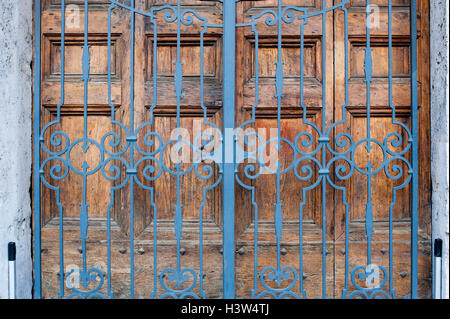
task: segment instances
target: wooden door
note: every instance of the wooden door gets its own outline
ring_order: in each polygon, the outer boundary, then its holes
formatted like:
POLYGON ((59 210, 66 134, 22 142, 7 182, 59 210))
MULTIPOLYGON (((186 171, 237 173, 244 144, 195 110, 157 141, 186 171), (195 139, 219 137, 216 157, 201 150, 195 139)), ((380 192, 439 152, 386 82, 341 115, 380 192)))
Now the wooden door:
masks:
MULTIPOLYGON (((238 297, 362 298, 379 297, 402 298, 411 296, 411 200, 410 171, 412 134, 411 117, 411 78, 410 1, 364 1, 289 1, 265 0, 239 2, 238 7, 238 22, 243 26, 238 30, 236 92, 237 127, 257 132, 255 143, 275 139, 258 150, 267 162, 279 160, 285 172, 278 180, 273 167, 269 174, 260 173, 244 174, 245 169, 263 164, 249 158, 241 163, 238 175, 236 204, 237 216, 237 234, 236 292, 238 297), (282 209, 282 239, 277 239, 277 205, 282 209), (372 269, 379 277, 372 284, 369 279, 372 269), (282 139, 280 151, 274 143, 279 134, 282 139), (380 172, 372 175, 363 172, 365 168, 380 172), (285 14, 280 27, 276 17, 285 14), (325 152, 321 142, 330 143, 325 152), (295 146, 300 159, 295 163, 295 146), (331 163, 328 167, 319 163, 331 163)), ((428 6, 424 0, 418 4, 419 90, 419 150, 421 161, 419 172, 419 198, 418 297, 430 298, 430 237, 429 178, 428 144, 420 142, 428 135, 428 6)), ((241 137, 241 144, 249 147, 241 137)))
MULTIPOLYGON (((163 273, 164 268, 177 267, 177 244, 175 228, 176 205, 182 207, 182 239, 180 250, 181 268, 191 267, 195 272, 196 286, 191 292, 199 296, 221 297, 222 260, 221 209, 218 167, 202 161, 195 169, 178 177, 168 171, 177 171, 169 145, 159 165, 152 159, 161 147, 176 136, 176 128, 180 126, 184 141, 195 142, 194 137, 208 129, 214 135, 213 125, 221 125, 221 109, 222 37, 220 28, 211 27, 201 36, 202 22, 189 13, 183 19, 195 18, 192 25, 181 24, 177 40, 177 23, 166 21, 165 15, 177 14, 169 9, 155 11, 155 18, 136 13, 133 22, 129 7, 133 1, 118 1, 114 7, 109 1, 90 0, 88 4, 88 41, 90 57, 89 79, 86 92, 83 88, 83 49, 85 38, 85 0, 66 0, 64 101, 61 100, 61 13, 64 8, 59 0, 45 0, 42 7, 43 44, 42 107, 42 124, 52 123, 42 136, 49 152, 42 151, 42 162, 51 157, 49 153, 66 152, 63 137, 60 145, 51 145, 51 135, 61 130, 74 146, 69 157, 79 173, 70 170, 62 180, 51 178, 49 169, 59 161, 51 160, 44 168, 44 179, 52 182, 42 187, 42 255, 43 297, 50 298, 59 296, 66 297, 77 291, 69 289, 65 281, 61 284, 61 271, 75 285, 77 272, 70 273, 71 268, 82 269, 85 256, 88 269, 99 269, 102 275, 92 271, 93 281, 86 287, 78 284, 79 291, 93 291, 97 284, 102 287, 94 292, 104 296, 146 298, 163 296, 162 281, 170 289, 183 290, 194 282, 191 273, 186 274, 189 278, 178 287, 170 281, 170 271, 163 273), (80 237, 80 206, 83 202, 83 188, 87 192, 88 237, 85 255, 80 237), (178 114, 175 83, 177 63, 182 63, 183 85, 178 114), (88 143, 89 148, 84 154, 83 143, 75 144, 76 139, 83 138, 85 116, 87 120, 87 137, 98 144, 88 143), (102 168, 83 179, 81 166, 86 162, 90 173, 102 161, 102 168), (204 80, 203 103, 200 98, 200 73, 204 80), (200 65, 201 40, 203 47, 203 72, 200 65), (212 169, 210 178, 204 180, 199 177, 209 175, 206 165, 212 169), (87 91, 86 117, 84 111, 84 96, 87 91), (133 149, 128 145, 137 139, 133 149), (157 247, 152 245, 155 237, 158 242, 157 247)), ((183 2, 180 11, 194 8, 212 24, 221 24, 221 4, 193 0, 183 2)), ((170 5, 177 9, 177 0, 137 0, 134 7, 141 12, 150 12, 151 8, 170 5)), ((192 166, 194 153, 184 145, 177 149, 180 156, 187 156, 178 168, 184 172, 192 166)))
MULTIPOLYGON (((41 155, 42 292, 44 298, 91 297, 140 298, 175 297, 222 298, 222 192, 220 168, 210 157, 220 138, 222 123, 222 28, 222 3, 213 1, 183 0, 177 9, 177 0, 122 0, 113 5, 107 0, 88 0, 88 30, 85 29, 85 0, 42 0, 41 155), (197 149, 209 149, 198 159, 192 146, 176 144, 177 132, 197 149), (198 16, 188 12, 179 25, 173 18, 178 11, 194 10, 198 16), (83 282, 82 269, 92 270, 83 282), (184 272, 185 277, 176 278, 176 269, 184 272), (87 216, 87 239, 82 235, 87 216), (133 2, 137 11, 134 17, 130 12, 133 2), (167 4, 174 8, 153 11, 167 4), (184 159, 178 166, 174 158, 184 159)), ((335 176, 334 165, 329 173, 331 183, 317 183, 324 176, 314 163, 329 162, 334 157, 330 151, 316 150, 321 136, 315 128, 329 127, 342 120, 329 135, 333 148, 339 150, 335 137, 344 132, 357 141, 365 138, 367 121, 364 51, 366 44, 365 1, 353 0, 346 5, 348 33, 345 38, 345 11, 340 8, 282 25, 280 48, 277 25, 266 25, 267 14, 256 19, 255 29, 246 24, 265 10, 278 11, 278 0, 237 2, 237 20, 236 49, 236 128, 258 132, 265 140, 255 140, 257 147, 279 134, 285 139, 279 150, 271 143, 264 150, 269 166, 255 179, 244 172, 257 162, 244 161, 236 168, 236 298, 279 296, 286 289, 286 297, 341 298, 346 284, 345 255, 349 257, 348 277, 354 268, 366 264, 365 207, 367 200, 367 178, 357 172, 344 182, 335 176), (286 168, 292 163, 295 152, 288 142, 297 143, 304 156, 313 157, 278 178, 271 167, 277 159, 286 168), (278 283, 269 276, 277 267, 277 255, 288 276, 278 283), (282 61, 283 87, 278 113, 277 64, 282 61), (282 208, 282 236, 277 244, 277 206, 282 208), (348 47, 348 92, 346 109, 345 56, 348 47)), ((427 140, 429 136, 428 64, 428 6, 426 0, 418 6, 419 30, 419 186, 419 297, 430 297, 430 181, 427 140)), ((371 134, 382 142, 387 132, 397 132, 403 139, 400 148, 408 144, 407 134, 400 124, 393 124, 389 96, 387 1, 372 1, 380 10, 380 25, 371 29, 371 46, 373 54, 373 80, 371 84, 371 134)), ((409 0, 392 0, 393 103, 396 108, 396 119, 410 128, 410 77, 409 0)), ((410 274, 410 190, 407 186, 398 191, 392 213, 393 283, 397 298, 409 294, 410 274)), ((389 210, 394 188, 406 180, 390 180, 380 175, 371 182, 375 234, 372 240, 372 262, 389 269, 389 210)), ((312 14, 341 3, 333 0, 283 0, 282 7, 297 6, 312 14)), ((375 151, 369 155, 359 152, 355 161, 381 160, 375 151)), ((244 134, 237 139, 247 149, 243 139, 244 134)), ((350 282, 347 292, 355 291, 350 282)))

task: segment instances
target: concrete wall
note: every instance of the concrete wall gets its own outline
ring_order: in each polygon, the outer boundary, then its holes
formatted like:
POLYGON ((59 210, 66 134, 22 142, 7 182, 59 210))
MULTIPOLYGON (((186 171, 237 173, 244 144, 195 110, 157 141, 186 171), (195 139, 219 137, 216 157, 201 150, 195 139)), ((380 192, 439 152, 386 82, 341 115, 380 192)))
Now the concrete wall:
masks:
POLYGON ((0 0, 0 7, 0 298, 8 298, 8 280, 7 243, 14 240, 17 245, 17 297, 30 299, 32 290, 31 230, 30 223, 31 211, 30 200, 31 152, 32 148, 31 137, 32 119, 31 121, 32 99, 31 85, 32 81, 31 72, 32 50, 32 0, 0 0))
POLYGON ((443 241, 443 298, 449 298, 449 73, 449 56, 448 52, 449 30, 449 5, 448 0, 431 0, 430 21, 431 71, 431 140, 432 184, 433 238, 441 238, 443 241))
MULTIPOLYGON (((30 200, 31 162, 31 132, 32 122, 31 118, 32 102, 31 90, 32 30, 32 0, 0 0, 0 298, 6 298, 8 285, 7 276, 7 242, 16 241, 18 250, 17 263, 17 297, 30 298, 32 289, 31 234, 30 219, 31 215, 30 200)), ((433 238, 442 238, 444 242, 444 286, 445 298, 449 297, 448 251, 449 247, 449 133, 449 78, 448 73, 449 5, 447 0, 430 0, 431 4, 431 118, 432 152, 431 156, 433 188, 433 238)))

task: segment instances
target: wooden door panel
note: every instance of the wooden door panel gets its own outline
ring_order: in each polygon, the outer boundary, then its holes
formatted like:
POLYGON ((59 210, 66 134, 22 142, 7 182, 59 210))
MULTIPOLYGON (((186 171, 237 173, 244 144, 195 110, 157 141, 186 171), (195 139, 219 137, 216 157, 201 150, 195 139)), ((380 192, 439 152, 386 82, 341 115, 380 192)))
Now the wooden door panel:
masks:
MULTIPOLYGON (((275 116, 274 111, 276 103, 275 92, 275 63, 277 60, 277 38, 276 34, 271 35, 270 38, 265 38, 266 34, 262 33, 258 47, 259 95, 257 111, 262 114, 266 112, 268 116, 275 116)), ((308 111, 318 111, 322 103, 322 50, 320 37, 316 36, 312 36, 304 38, 303 61, 303 74, 304 78, 303 99, 303 103, 308 106, 308 111)), ((290 113, 300 115, 301 110, 298 106, 300 102, 300 86, 299 82, 300 76, 300 40, 297 33, 295 38, 283 38, 282 53, 282 58, 286 89, 284 93, 283 102, 285 105, 283 108, 283 113, 290 113)), ((248 59, 245 76, 247 80, 243 89, 243 108, 248 111, 251 111, 251 107, 255 102, 255 73, 256 69, 255 64, 255 42, 250 33, 245 35, 247 40, 243 45, 245 46, 243 54, 248 57, 248 59)))
MULTIPOLYGON (((202 115, 203 111, 200 106, 200 63, 199 59, 192 59, 193 56, 200 57, 200 37, 198 32, 187 29, 193 34, 184 34, 181 38, 181 61, 183 64, 183 87, 186 93, 181 102, 182 107, 181 112, 185 114, 194 113, 202 115)), ((176 102, 174 81, 177 39, 176 34, 171 36, 163 35, 158 37, 157 42, 158 47, 157 62, 158 85, 157 94, 158 108, 154 111, 160 113, 171 113, 170 109, 176 109, 176 102)), ((216 34, 208 35, 204 35, 204 66, 203 70, 204 78, 204 106, 208 107, 208 112, 218 111, 221 107, 221 85, 222 45, 221 36, 216 34)), ((153 105, 154 92, 153 91, 153 47, 154 43, 153 34, 148 32, 146 45, 147 57, 147 61, 145 89, 145 103, 148 109, 153 105)))

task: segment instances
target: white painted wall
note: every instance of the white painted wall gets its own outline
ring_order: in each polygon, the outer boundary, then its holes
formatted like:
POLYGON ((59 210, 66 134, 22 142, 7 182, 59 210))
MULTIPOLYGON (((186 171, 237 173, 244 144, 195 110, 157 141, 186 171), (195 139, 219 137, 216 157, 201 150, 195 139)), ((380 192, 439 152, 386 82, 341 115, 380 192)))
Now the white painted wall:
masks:
POLYGON ((449 298, 449 113, 449 47, 448 43, 449 39, 449 5, 448 0, 431 0, 430 17, 430 50, 431 54, 430 58, 431 72, 431 140, 432 200, 433 220, 432 218, 433 243, 435 238, 441 238, 443 241, 443 298, 449 298))
POLYGON ((9 241, 15 241, 17 246, 17 297, 24 298, 31 298, 32 286, 31 236, 30 219, 31 214, 30 197, 31 167, 31 152, 32 148, 31 135, 32 122, 31 117, 32 104, 31 79, 32 44, 32 0, 0 0, 0 7, 0 298, 8 298, 8 274, 7 245, 9 241))

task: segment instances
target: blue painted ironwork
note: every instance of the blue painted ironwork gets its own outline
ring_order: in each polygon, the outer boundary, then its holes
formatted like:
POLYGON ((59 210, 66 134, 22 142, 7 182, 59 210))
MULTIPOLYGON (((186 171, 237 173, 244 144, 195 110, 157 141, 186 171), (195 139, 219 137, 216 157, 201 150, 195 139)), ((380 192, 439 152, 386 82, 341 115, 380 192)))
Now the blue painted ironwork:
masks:
POLYGON ((40 135, 36 133, 41 131, 40 122, 40 113, 41 97, 40 93, 41 73, 41 0, 35 0, 34 41, 34 91, 33 104, 34 108, 33 139, 33 186, 34 218, 34 294, 34 298, 41 299, 41 205, 41 185, 40 176, 41 172, 35 167, 40 167, 41 160, 40 155, 40 135))
POLYGON ((236 146, 236 142, 234 133, 235 121, 235 42, 236 16, 236 10, 235 1, 231 1, 223 0, 223 11, 224 15, 223 24, 223 92, 223 125, 225 132, 223 139, 223 153, 222 157, 223 175, 223 258, 223 296, 227 299, 231 299, 235 297, 235 233, 234 229, 235 213, 234 201, 235 197, 235 184, 236 160, 235 156, 236 146))
POLYGON ((411 129, 396 118, 396 108, 393 103, 392 56, 392 1, 388 1, 389 79, 389 106, 392 111, 392 124, 400 126, 408 137, 406 147, 399 151, 392 150, 402 145, 403 137, 395 132, 387 133, 383 141, 371 138, 371 88, 373 68, 370 28, 371 8, 370 0, 366 0, 366 42, 364 64, 366 91, 366 138, 356 141, 347 133, 334 134, 335 128, 346 123, 346 111, 349 97, 348 0, 344 0, 328 8, 323 0, 321 10, 309 12, 306 8, 283 6, 282 0, 278 0, 277 10, 265 9, 252 17, 249 23, 236 24, 236 0, 223 0, 223 25, 213 24, 193 9, 183 9, 179 0, 176 6, 166 5, 143 11, 136 8, 133 0, 128 5, 116 0, 109 0, 108 17, 108 100, 111 123, 122 135, 114 131, 107 132, 99 142, 88 137, 88 93, 90 77, 89 0, 84 0, 84 41, 82 58, 83 104, 83 137, 74 141, 63 131, 56 130, 46 139, 46 133, 60 123, 65 91, 65 0, 61 0, 61 95, 56 112, 56 119, 41 128, 40 116, 41 90, 41 0, 36 0, 35 24, 34 123, 34 158, 35 298, 41 298, 41 186, 55 191, 59 214, 60 298, 114 298, 112 287, 111 232, 111 214, 116 192, 128 185, 130 204, 130 296, 134 297, 135 266, 134 257, 134 191, 136 186, 148 191, 153 215, 153 289, 150 293, 150 298, 206 298, 203 282, 203 210, 206 204, 206 192, 223 184, 223 298, 235 298, 235 182, 251 193, 251 202, 254 212, 254 247, 253 287, 250 298, 308 298, 304 287, 303 218, 306 194, 316 188, 320 188, 322 199, 322 298, 327 298, 327 242, 326 233, 327 185, 342 193, 342 204, 345 208, 345 284, 341 298, 396 298, 393 283, 393 209, 397 202, 397 192, 410 184, 411 190, 411 298, 417 298, 418 157, 417 148, 418 131, 417 108, 417 40, 416 1, 411 0, 411 129), (192 26, 196 19, 200 24, 200 104, 203 111, 203 124, 215 130, 219 139, 219 148, 208 152, 205 147, 213 143, 214 135, 203 132, 194 137, 194 143, 184 139, 181 133, 181 106, 183 98, 183 63, 181 59, 181 26, 192 26), (277 28, 277 58, 274 84, 277 114, 277 137, 265 141, 255 132, 244 134, 243 146, 250 146, 250 136, 257 137, 258 148, 249 152, 237 143, 241 132, 256 123, 256 109, 259 104, 259 38, 258 27, 262 25, 277 28), (143 133, 154 124, 154 112, 158 102, 158 73, 157 69, 158 27, 162 23, 176 23, 177 37, 174 79, 177 137, 166 141, 156 132, 143 133), (282 47, 282 27, 299 21, 300 55, 300 107, 303 122, 318 135, 317 144, 312 151, 302 150, 315 145, 313 134, 300 131, 292 142, 281 136, 281 124, 284 83, 282 47), (130 15, 130 125, 115 120, 115 107, 112 101, 112 31, 112 11, 117 8, 125 9, 130 15), (327 125, 327 71, 326 66, 327 14, 340 9, 344 14, 345 70, 345 102, 341 107, 342 119, 327 125), (111 189, 107 213, 107 274, 97 268, 89 268, 86 252, 89 228, 88 177, 99 171, 106 180, 116 183, 111 189), (135 15, 148 17, 153 29, 153 103, 149 109, 149 121, 136 127, 134 118, 135 96, 135 15), (82 245, 82 268, 64 272, 63 206, 60 200, 60 188, 44 177, 45 171, 54 182, 65 180, 70 171, 83 177, 83 190, 80 206, 80 238, 82 245), (219 178, 203 190, 199 213, 199 247, 198 270, 182 266, 180 249, 183 239, 183 210, 181 177, 192 172, 203 181, 214 177, 214 164, 206 164, 207 159, 219 167, 219 178), (304 27, 312 17, 322 17, 322 128, 307 119, 307 106, 304 101, 304 27), (261 176, 264 170, 276 176, 276 200, 274 204, 274 229, 276 244, 276 264, 262 269, 258 266, 258 205, 255 200, 255 186, 246 184, 237 174, 242 166, 245 177, 252 181, 261 176), (176 265, 166 265, 158 274, 158 218, 154 187, 145 185, 137 178, 138 170, 143 172, 144 180, 154 182, 165 172, 176 177, 176 201, 173 205, 176 248, 176 265), (223 129, 208 121, 204 97, 204 37, 209 28, 223 28, 223 129), (235 128, 235 87, 236 31, 237 27, 250 27, 254 37, 255 94, 249 121, 235 128), (393 188, 392 200, 389 206, 389 269, 372 264, 371 242, 374 232, 374 216, 372 196, 372 177, 383 171, 390 180, 398 180, 406 175, 404 183, 393 188), (356 171, 367 178, 367 198, 364 223, 367 241, 367 263, 350 269, 349 261, 349 240, 350 208, 345 187, 337 185, 336 180, 344 181, 350 178, 356 171), (292 171, 298 180, 311 182, 310 186, 301 188, 302 201, 299 205, 299 265, 283 265, 281 261, 281 248, 284 216, 280 185, 282 175, 292 171), (172 146, 177 150, 187 147, 194 152, 194 160, 187 168, 177 162, 173 170, 164 162, 164 155, 172 146), (275 142, 277 153, 284 147, 292 149, 293 157, 289 165, 284 166, 278 160, 274 169, 266 165, 264 158, 267 147, 275 142), (384 160, 377 166, 368 161, 364 168, 357 165, 354 153, 363 146, 369 154, 374 147, 381 149, 384 160), (92 147, 100 152, 100 161, 92 166, 84 160, 79 170, 74 163, 79 159, 71 157, 71 151, 79 145, 85 154, 92 147), (363 287, 358 282, 376 274, 382 278, 376 287, 363 287), (74 288, 70 281, 75 278, 83 288, 74 288), (145 151, 139 147, 138 140, 153 150, 145 151), (393 161, 400 161, 408 168, 407 172, 393 161), (100 293, 105 282, 106 277, 106 294, 100 293), (71 291, 65 297, 65 286, 71 291), (200 293, 193 293, 198 284, 200 293), (158 19, 158 13, 163 13, 163 19, 158 19))
POLYGON ((411 72, 411 121, 412 133, 408 135, 413 138, 408 140, 409 144, 412 144, 412 157, 409 174, 412 175, 411 208, 411 271, 412 275, 411 280, 411 298, 416 299, 418 291, 417 281, 418 265, 418 246, 418 240, 417 236, 418 228, 418 130, 418 76, 417 74, 418 70, 417 65, 418 61, 417 50, 417 6, 415 0, 411 0, 410 11, 410 16, 411 62, 412 67, 411 72))

